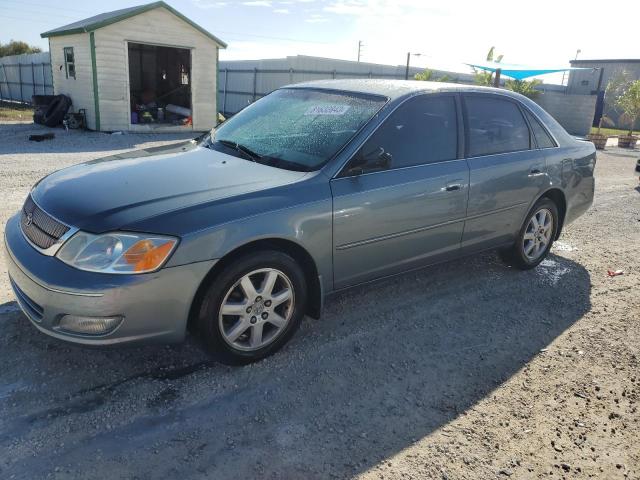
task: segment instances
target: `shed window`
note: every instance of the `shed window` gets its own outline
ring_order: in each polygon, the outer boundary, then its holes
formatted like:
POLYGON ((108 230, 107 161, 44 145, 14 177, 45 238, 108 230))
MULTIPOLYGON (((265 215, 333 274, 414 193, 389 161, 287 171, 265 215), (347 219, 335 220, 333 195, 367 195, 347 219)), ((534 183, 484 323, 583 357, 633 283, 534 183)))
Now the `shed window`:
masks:
POLYGON ((73 47, 64 47, 64 56, 65 66, 66 78, 71 77, 75 79, 76 77, 75 64, 75 60, 73 47))

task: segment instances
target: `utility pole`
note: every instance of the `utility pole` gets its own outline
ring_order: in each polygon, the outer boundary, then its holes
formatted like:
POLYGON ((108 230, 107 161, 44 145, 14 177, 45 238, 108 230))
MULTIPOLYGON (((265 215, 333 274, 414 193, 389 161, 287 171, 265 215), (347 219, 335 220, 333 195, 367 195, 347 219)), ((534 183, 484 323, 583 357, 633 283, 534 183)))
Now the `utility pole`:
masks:
POLYGON ((407 54, 406 68, 405 73, 405 80, 408 80, 409 76, 409 72, 410 62, 411 53, 409 51, 407 54))
POLYGON ((357 61, 360 62, 361 56, 362 47, 364 47, 364 45, 362 41, 360 39, 358 42, 358 50, 357 61))
POLYGON ((409 78, 410 60, 412 55, 418 57, 424 55, 421 53, 414 53, 408 52, 407 55, 406 67, 405 74, 405 80, 408 80, 409 78))

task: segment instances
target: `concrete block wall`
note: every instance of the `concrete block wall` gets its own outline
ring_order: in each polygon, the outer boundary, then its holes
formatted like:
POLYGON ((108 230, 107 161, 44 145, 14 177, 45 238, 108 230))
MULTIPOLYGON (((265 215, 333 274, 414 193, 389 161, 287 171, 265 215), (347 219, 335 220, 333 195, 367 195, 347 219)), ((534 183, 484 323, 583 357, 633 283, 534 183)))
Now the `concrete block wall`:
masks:
POLYGON ((556 119, 570 134, 575 135, 584 136, 588 134, 592 125, 594 116, 597 96, 593 95, 577 95, 565 94, 557 92, 546 91, 533 100, 537 103, 556 119))

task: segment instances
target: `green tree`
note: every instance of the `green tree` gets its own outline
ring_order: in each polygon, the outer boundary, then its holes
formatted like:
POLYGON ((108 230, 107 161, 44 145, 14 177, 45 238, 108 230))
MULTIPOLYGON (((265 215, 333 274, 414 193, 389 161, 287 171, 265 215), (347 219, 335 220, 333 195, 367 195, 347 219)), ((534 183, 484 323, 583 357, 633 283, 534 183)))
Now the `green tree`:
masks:
POLYGON ((505 89, 513 91, 519 93, 529 98, 533 98, 537 97, 541 92, 535 88, 543 82, 536 79, 530 81, 510 79, 505 82, 505 89))
POLYGON ((422 72, 415 74, 414 80, 425 81, 447 82, 451 80, 449 76, 445 75, 441 77, 436 78, 433 70, 427 68, 422 72))
POLYGON ((629 125, 629 136, 633 136, 633 131, 635 124, 640 117, 640 79, 627 84, 622 93, 622 94, 615 99, 616 106, 622 111, 621 121, 629 125))
MULTIPOLYGON (((479 85, 488 86, 493 86, 493 72, 490 72, 474 68, 473 67, 473 71, 475 75, 475 83, 479 85)), ((494 61, 495 48, 496 47, 492 46, 489 51, 486 57, 486 61, 493 61, 496 63, 500 63, 503 58, 502 54, 497 56, 494 61)))
POLYGON ((5 44, 0 43, 0 57, 1 57, 31 53, 39 53, 42 51, 39 47, 31 46, 25 42, 22 41, 10 40, 11 41, 5 44))

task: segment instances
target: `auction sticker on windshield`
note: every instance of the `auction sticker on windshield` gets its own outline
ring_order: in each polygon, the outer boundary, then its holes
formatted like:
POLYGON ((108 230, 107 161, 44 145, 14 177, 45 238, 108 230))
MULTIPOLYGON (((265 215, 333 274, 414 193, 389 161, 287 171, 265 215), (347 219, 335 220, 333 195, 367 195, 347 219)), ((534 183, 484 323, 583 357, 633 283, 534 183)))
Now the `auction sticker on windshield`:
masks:
POLYGON ((342 115, 346 113, 350 107, 349 105, 338 105, 336 104, 332 105, 316 105, 311 107, 306 111, 305 115, 342 115))

